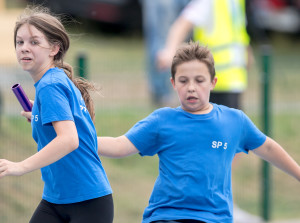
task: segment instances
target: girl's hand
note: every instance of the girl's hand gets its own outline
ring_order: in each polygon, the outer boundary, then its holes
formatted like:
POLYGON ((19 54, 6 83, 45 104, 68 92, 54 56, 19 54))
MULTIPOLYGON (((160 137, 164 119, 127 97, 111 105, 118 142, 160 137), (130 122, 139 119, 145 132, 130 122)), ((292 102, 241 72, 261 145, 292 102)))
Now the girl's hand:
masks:
POLYGON ((29 112, 21 111, 21 115, 26 118, 27 118, 29 122, 31 119, 32 112, 29 112))
MULTIPOLYGON (((21 115, 26 118, 27 118, 28 122, 31 122, 31 118, 32 112, 21 111, 21 115)), ((30 101, 33 106, 34 102, 34 101, 30 100, 30 101)))
POLYGON ((16 162, 12 162, 4 159, 0 159, 0 178, 3 178, 5 176, 20 176, 24 174, 24 169, 21 164, 22 163, 16 162))

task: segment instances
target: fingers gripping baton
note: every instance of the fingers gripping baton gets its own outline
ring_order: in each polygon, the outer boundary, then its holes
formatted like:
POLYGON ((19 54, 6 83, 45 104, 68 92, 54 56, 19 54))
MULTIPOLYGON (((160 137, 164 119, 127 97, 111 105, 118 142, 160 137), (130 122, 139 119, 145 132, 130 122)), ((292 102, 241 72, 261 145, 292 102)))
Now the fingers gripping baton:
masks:
MULTIPOLYGON (((20 84, 16 84, 11 87, 11 88, 18 100, 24 110, 24 111, 28 112, 32 111, 32 105, 24 91, 21 85, 20 84)), ((28 121, 30 121, 29 119, 28 121)))

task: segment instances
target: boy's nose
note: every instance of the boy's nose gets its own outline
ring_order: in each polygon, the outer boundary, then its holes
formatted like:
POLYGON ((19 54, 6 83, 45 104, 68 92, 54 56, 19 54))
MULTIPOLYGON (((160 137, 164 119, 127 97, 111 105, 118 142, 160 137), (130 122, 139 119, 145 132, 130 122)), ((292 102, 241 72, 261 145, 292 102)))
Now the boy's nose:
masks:
POLYGON ((189 92, 194 92, 195 91, 195 87, 194 84, 190 83, 192 84, 189 84, 188 89, 189 92))

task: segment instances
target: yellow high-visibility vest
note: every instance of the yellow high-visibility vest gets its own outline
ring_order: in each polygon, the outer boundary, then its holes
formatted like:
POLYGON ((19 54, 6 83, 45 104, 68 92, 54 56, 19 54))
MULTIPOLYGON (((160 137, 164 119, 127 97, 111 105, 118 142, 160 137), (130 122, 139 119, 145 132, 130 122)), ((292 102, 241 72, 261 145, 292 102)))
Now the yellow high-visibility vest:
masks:
POLYGON ((246 67, 247 63, 247 47, 249 44, 249 37, 246 30, 245 0, 214 0, 214 6, 213 15, 214 22, 212 30, 206 30, 201 28, 195 27, 194 32, 194 40, 208 46, 214 56, 216 73, 218 80, 214 91, 223 92, 240 92, 246 89, 247 83, 247 71, 246 67))

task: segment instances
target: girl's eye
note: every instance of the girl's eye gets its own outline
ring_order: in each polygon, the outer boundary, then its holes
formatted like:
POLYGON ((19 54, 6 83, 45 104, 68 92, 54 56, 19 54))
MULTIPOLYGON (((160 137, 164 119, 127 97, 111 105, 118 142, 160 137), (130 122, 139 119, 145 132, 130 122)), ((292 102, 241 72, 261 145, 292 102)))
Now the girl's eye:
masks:
POLYGON ((32 46, 33 45, 37 45, 39 43, 36 41, 31 41, 32 46))
POLYGON ((23 44, 23 41, 16 41, 16 45, 20 45, 23 44))

